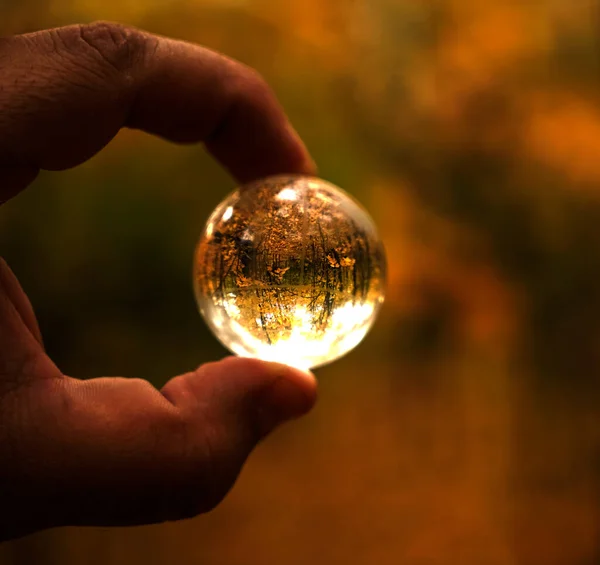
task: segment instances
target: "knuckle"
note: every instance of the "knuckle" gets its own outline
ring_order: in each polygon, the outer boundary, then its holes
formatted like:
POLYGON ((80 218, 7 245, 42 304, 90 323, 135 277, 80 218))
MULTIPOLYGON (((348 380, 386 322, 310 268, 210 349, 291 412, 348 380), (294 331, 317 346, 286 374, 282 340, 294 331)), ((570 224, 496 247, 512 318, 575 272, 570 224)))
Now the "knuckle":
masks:
POLYGON ((246 82, 249 87, 253 87, 260 90, 264 90, 269 88, 268 84, 266 80, 260 72, 254 68, 241 63, 240 64, 240 74, 246 82))
POLYGON ((233 98, 235 104, 249 109, 260 108, 270 103, 274 100, 275 96, 270 86, 263 76, 256 70, 241 63, 234 68, 235 75, 232 80, 233 98))
POLYGON ((63 42, 72 49, 80 49, 82 43, 87 46, 93 57, 101 59, 103 63, 107 64, 114 70, 118 72, 128 71, 144 57, 148 41, 148 35, 135 28, 112 22, 99 21, 93 23, 67 27, 58 31, 63 42))
POLYGON ((243 82, 243 86, 249 94, 260 98, 271 95, 271 89, 265 78, 256 70, 250 67, 242 66, 241 74, 241 78, 243 82))

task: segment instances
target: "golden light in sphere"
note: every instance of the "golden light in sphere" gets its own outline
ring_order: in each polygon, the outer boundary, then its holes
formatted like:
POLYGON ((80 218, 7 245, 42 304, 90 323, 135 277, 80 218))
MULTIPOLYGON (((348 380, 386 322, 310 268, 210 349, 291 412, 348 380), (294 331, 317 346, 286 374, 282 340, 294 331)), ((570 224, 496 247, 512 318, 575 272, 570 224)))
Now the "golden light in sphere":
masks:
POLYGON ((373 222, 361 205, 339 188, 321 179, 304 176, 278 176, 268 178, 239 188, 225 199, 211 214, 197 245, 194 263, 194 291, 199 308, 208 325, 224 346, 236 355, 280 362, 305 369, 318 367, 339 358, 357 346, 369 331, 384 299, 386 272, 385 252, 373 222))

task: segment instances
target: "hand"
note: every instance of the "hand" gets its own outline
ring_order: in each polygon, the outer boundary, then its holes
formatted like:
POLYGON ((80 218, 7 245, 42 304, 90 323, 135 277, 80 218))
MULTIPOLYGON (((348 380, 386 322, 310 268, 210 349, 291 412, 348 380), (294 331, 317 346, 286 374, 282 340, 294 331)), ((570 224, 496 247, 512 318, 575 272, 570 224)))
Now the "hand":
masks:
MULTIPOLYGON (((172 379, 161 391, 140 379, 110 378, 79 380, 63 375, 46 354, 31 305, 5 261, 0 262, 0 541, 50 527, 65 525, 124 525, 150 523, 189 517, 212 509, 228 491, 252 448, 279 423, 302 415, 314 405, 317 387, 312 376, 284 366, 246 359, 228 358, 172 379)), ((41 169, 58 170, 76 166, 94 155, 123 127, 136 128, 178 142, 204 142, 209 151, 242 182, 281 172, 314 173, 312 161, 268 88, 253 70, 209 50, 113 24, 98 23, 0 39, 0 203, 7 200, 30 184, 41 169)))

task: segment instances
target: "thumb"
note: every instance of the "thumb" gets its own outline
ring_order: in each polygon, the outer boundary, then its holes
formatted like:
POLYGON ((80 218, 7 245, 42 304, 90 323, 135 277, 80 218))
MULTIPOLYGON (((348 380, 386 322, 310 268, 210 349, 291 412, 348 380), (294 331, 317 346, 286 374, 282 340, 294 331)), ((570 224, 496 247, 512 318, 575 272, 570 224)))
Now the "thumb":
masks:
POLYGON ((234 482, 244 462, 257 443, 285 421, 298 418, 308 412, 316 402, 316 381, 312 374, 278 363, 267 363, 259 360, 230 357, 221 361, 204 365, 198 371, 172 379, 162 390, 162 394, 181 410, 198 434, 197 438, 208 450, 212 473, 209 478, 206 503, 209 508, 219 502, 234 482))
POLYGON ((284 365, 232 357, 204 365, 195 371, 173 378, 160 392, 142 379, 104 378, 82 381, 67 377, 38 384, 37 394, 30 388, 28 395, 30 421, 25 427, 33 432, 21 436, 19 450, 28 456, 21 458, 21 466, 12 473, 12 481, 23 482, 20 488, 13 488, 8 495, 15 508, 41 507, 45 508, 35 516, 36 524, 27 523, 29 513, 11 521, 15 534, 60 525, 122 525, 145 524, 191 517, 212 509, 229 491, 248 455, 260 440, 280 424, 308 412, 316 400, 316 381, 312 375, 284 365))
POLYGON ((229 357, 223 360, 203 365, 196 371, 172 379, 161 391, 164 397, 194 420, 199 417, 210 420, 229 433, 231 439, 241 448, 245 442, 248 452, 254 444, 284 421, 301 416, 312 407, 316 399, 316 381, 311 373, 302 371, 283 364, 267 362, 247 358, 229 357))

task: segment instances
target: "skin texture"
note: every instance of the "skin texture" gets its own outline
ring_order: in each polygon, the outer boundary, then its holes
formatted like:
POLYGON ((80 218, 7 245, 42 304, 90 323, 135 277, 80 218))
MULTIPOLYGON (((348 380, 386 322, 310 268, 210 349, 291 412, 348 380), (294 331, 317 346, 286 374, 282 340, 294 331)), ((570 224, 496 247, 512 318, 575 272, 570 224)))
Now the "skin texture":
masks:
MULTIPOLYGON (((307 413, 316 401, 316 384, 313 376, 282 365, 229 357, 171 379, 160 392, 142 379, 108 378, 81 380, 63 375, 46 354, 31 304, 7 264, 0 258, 0 541, 61 525, 135 525, 187 518, 211 510, 227 494, 253 447, 279 424, 307 413)), ((135 128, 180 143, 201 143, 242 183, 280 172, 314 174, 314 164, 267 85, 255 71, 208 49, 109 23, 95 23, 0 39, 0 202, 5 202, 28 186, 41 170, 61 170, 79 165, 99 151, 124 127, 135 128)))

